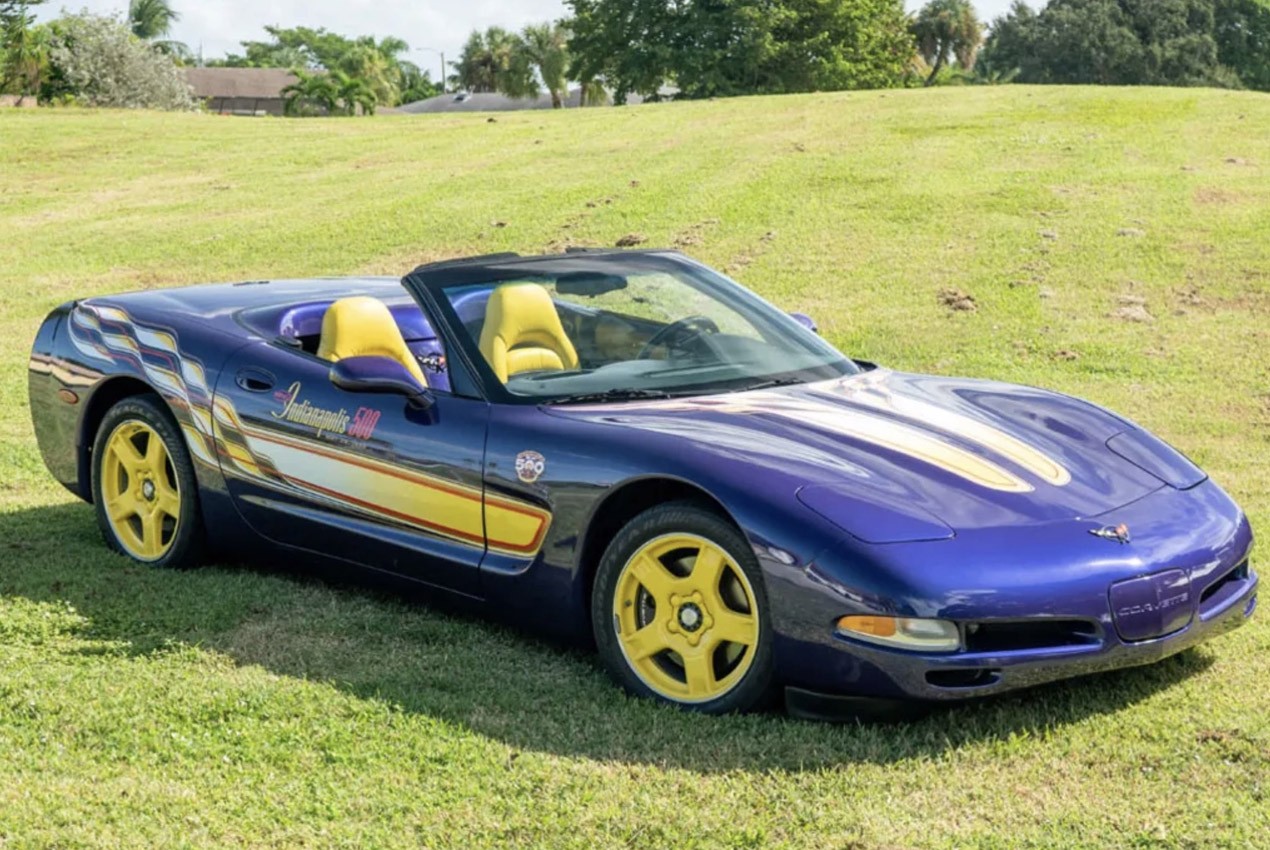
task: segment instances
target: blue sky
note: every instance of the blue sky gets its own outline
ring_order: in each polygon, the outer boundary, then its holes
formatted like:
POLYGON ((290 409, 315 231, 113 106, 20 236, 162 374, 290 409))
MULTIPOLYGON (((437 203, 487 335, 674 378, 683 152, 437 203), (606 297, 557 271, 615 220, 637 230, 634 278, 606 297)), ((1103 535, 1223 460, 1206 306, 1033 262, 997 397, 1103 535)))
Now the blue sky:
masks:
MULTIPOLYGON (((265 24, 322 27, 347 35, 397 35, 418 49, 412 58, 421 66, 431 70, 435 80, 440 68, 439 50, 445 52, 447 61, 455 59, 470 30, 496 24, 516 29, 527 23, 564 17, 566 9, 562 0, 432 0, 428 2, 399 2, 395 0, 173 0, 173 7, 182 15, 171 36, 211 59, 237 50, 240 41, 262 39, 265 24)), ((62 4, 74 9, 86 8, 97 13, 123 13, 128 0, 74 0, 65 4, 51 0, 38 11, 41 19, 56 17, 62 4)), ((1011 0, 977 0, 976 7, 986 21, 1004 12, 1011 0)), ((910 9, 920 5, 920 0, 905 0, 910 9)))

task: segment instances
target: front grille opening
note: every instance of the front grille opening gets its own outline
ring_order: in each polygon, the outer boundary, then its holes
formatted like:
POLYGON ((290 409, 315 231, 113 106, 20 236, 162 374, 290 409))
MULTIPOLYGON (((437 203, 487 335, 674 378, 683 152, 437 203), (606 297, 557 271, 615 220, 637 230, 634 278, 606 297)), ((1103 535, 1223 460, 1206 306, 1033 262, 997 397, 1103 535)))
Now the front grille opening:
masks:
POLYGON ((989 686, 999 682, 1001 670, 994 668, 978 668, 974 669, 935 670, 926 672, 925 677, 930 685, 943 688, 972 688, 989 686))
POLYGON ((1203 606, 1224 590, 1229 588, 1246 580, 1249 575, 1249 561, 1246 559, 1241 563, 1213 581, 1202 593, 1200 599, 1200 605, 1203 606))
POLYGON ((965 650, 972 652, 997 652, 1088 645, 1099 643, 1097 626, 1092 621, 1071 619, 1035 619, 1025 621, 968 623, 965 630, 965 650))

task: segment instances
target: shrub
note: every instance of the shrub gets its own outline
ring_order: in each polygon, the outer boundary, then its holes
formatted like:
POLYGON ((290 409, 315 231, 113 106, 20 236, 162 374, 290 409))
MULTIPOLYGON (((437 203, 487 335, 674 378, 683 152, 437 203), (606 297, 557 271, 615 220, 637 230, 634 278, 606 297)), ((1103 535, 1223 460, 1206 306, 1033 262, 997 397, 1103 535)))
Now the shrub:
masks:
POLYGON ((189 110, 197 107, 184 76, 172 58, 132 34, 126 24, 116 19, 85 12, 66 16, 55 23, 50 55, 68 90, 85 105, 101 107, 189 110))

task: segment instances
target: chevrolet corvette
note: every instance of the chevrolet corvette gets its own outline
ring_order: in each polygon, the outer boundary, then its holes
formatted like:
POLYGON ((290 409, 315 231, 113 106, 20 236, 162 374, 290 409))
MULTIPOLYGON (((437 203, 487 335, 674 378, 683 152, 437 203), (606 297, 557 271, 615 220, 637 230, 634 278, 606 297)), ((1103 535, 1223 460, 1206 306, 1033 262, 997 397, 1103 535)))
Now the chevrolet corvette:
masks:
POLYGON ((522 625, 592 641, 612 677, 630 692, 708 714, 749 710, 782 696, 791 711, 810 716, 986 696, 1064 678, 1156 661, 1239 626, 1255 611, 1258 577, 1250 565, 1253 535, 1243 511, 1202 470, 1150 432, 1103 408, 1059 393, 991 381, 901 373, 844 355, 819 336, 810 317, 782 312, 733 281, 674 251, 573 251, 551 256, 492 255, 423 265, 402 279, 368 278, 246 281, 88 298, 54 308, 37 333, 29 365, 30 403, 38 445, 52 476, 93 508, 106 544, 129 559, 160 567, 193 565, 214 556, 284 555, 291 563, 383 573, 463 598, 522 625))

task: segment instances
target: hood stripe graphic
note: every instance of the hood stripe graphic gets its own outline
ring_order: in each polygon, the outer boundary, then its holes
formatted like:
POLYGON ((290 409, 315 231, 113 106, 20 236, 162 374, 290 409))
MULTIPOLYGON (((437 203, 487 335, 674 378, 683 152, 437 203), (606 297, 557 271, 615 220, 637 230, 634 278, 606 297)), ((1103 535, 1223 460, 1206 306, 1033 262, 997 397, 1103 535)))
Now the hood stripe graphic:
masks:
MULTIPOLYGON (((868 375, 810 385, 805 394, 766 390, 680 400, 644 402, 620 406, 624 409, 769 416, 839 435, 917 459, 983 487, 1004 492, 1023 493, 1035 491, 1031 483, 1003 465, 953 443, 952 438, 978 445, 1056 487, 1071 483, 1071 472, 1042 452, 988 424, 922 400, 892 393, 885 383, 885 377, 868 375), (910 421, 899 421, 888 413, 910 421)), ((613 406, 589 409, 612 411, 613 406)))
POLYGON ((1007 492, 1024 493, 1034 489, 1029 483, 993 462, 912 427, 862 412, 833 411, 816 404, 797 405, 792 409, 783 404, 777 414, 817 428, 859 440, 921 460, 987 488, 1007 492))
POLYGON ((856 383, 843 382, 834 388, 839 395, 854 403, 892 412, 939 429, 988 448, 1054 486, 1063 486, 1071 482, 1071 472, 1042 452, 985 423, 925 401, 893 393, 882 381, 856 383))

